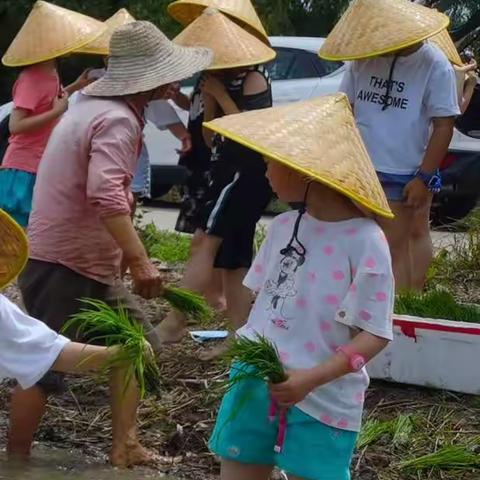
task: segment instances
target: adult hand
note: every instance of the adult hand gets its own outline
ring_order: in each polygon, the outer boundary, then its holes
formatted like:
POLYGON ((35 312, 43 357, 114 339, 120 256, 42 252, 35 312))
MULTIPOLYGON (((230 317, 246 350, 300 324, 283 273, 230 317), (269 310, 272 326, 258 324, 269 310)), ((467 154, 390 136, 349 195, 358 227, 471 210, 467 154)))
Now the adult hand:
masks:
POLYGON ((290 407, 304 400, 307 395, 319 385, 316 382, 314 372, 312 369, 298 369, 287 371, 287 379, 284 383, 270 385, 270 393, 275 401, 281 406, 290 407))
POLYGON ((93 78, 89 78, 89 74, 91 70, 92 69, 85 69, 87 70, 83 71, 81 75, 76 79, 74 83, 75 87, 75 90, 80 90, 84 88, 95 81, 97 79, 93 78))
POLYGON ((163 294, 163 282, 161 274, 148 258, 146 258, 139 261, 131 262, 129 264, 130 271, 133 281, 134 288, 133 291, 144 298, 149 299, 155 298, 163 294))
POLYGON ((68 108, 68 98, 69 98, 68 94, 64 91, 62 91, 59 96, 54 98, 52 108, 56 113, 59 116, 63 114, 68 108))
POLYGON ((465 65, 464 69, 465 73, 471 72, 475 72, 476 71, 478 66, 476 61, 473 59, 472 59, 469 64, 465 65))
POLYGON ((226 88, 222 81, 215 76, 211 74, 206 74, 203 79, 200 86, 202 93, 211 95, 213 97, 218 100, 220 98, 226 93, 226 88))
POLYGON ((182 145, 181 149, 177 149, 177 153, 181 155, 188 153, 192 148, 192 146, 191 135, 187 132, 181 139, 182 145))
POLYGON ((169 85, 165 94, 165 99, 170 99, 175 102, 176 102, 180 93, 181 86, 180 82, 176 82, 169 84, 169 85))
POLYGON ((404 203, 408 206, 417 209, 419 209, 423 207, 427 204, 430 194, 429 190, 425 185, 422 180, 416 177, 407 184, 404 190, 404 203))

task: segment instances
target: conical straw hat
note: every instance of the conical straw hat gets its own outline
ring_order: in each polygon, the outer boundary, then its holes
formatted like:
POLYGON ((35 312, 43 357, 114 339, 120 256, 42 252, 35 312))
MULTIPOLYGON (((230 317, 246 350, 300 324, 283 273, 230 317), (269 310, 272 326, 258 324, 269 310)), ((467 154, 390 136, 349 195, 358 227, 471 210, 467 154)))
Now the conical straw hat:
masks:
POLYGON ((109 56, 109 46, 111 37, 114 31, 119 27, 126 24, 134 22, 135 18, 124 8, 122 8, 111 17, 104 22, 106 26, 106 31, 98 38, 77 50, 77 52, 82 53, 95 54, 105 56, 109 56))
POLYGON ((0 289, 2 289, 18 276, 24 267, 28 257, 28 244, 26 236, 22 228, 6 213, 0 209, 0 289))
POLYGON ((227 116, 205 123, 205 127, 252 149, 297 171, 338 191, 379 215, 389 218, 393 216, 371 161, 356 125, 348 99, 344 93, 314 98, 307 101, 227 116))
POLYGON ((430 41, 438 46, 445 54, 451 63, 458 66, 463 66, 463 62, 457 49, 450 35, 446 29, 440 33, 430 38, 430 41))
POLYGON ((320 50, 319 54, 322 58, 330 60, 351 60, 367 58, 393 52, 416 44, 439 33, 449 26, 449 18, 445 15, 434 10, 411 2, 407 0, 354 0, 327 38, 320 50))
POLYGON ((250 33, 269 45, 268 35, 253 5, 250 0, 179 0, 172 3, 168 6, 168 11, 171 16, 184 26, 188 25, 201 15, 204 9, 210 7, 216 8, 227 15, 250 33))
POLYGON ((9 47, 2 59, 4 65, 12 67, 25 66, 53 59, 71 52, 77 49, 101 35, 106 29, 104 24, 92 18, 70 10, 42 1, 37 1, 22 27, 9 47))
POLYGON ((206 47, 212 50, 214 54, 214 61, 208 70, 241 67, 265 63, 275 58, 275 51, 253 36, 217 10, 212 8, 205 9, 203 14, 183 30, 174 40, 176 44, 186 47, 206 47))

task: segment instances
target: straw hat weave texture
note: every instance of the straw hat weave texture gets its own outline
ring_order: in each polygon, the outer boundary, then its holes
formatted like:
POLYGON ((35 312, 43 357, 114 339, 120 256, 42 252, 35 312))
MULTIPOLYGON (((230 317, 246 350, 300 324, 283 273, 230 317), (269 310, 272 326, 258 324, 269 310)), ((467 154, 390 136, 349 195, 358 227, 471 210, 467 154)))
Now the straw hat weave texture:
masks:
POLYGON ((441 33, 434 36, 430 38, 430 41, 438 46, 445 54, 451 63, 458 66, 463 66, 463 62, 455 45, 450 35, 447 30, 443 30, 441 33))
POLYGON ((188 25, 201 15, 205 8, 212 7, 226 14, 233 20, 250 33, 269 45, 268 35, 251 1, 252 0, 179 0, 172 3, 168 6, 168 11, 171 16, 184 26, 188 25))
POLYGON ((0 289, 6 287, 10 282, 14 280, 23 269, 28 258, 28 244, 26 236, 22 228, 6 213, 0 209, 0 289))
POLYGON ((214 54, 214 60, 209 70, 218 69, 242 67, 264 63, 274 59, 276 55, 275 51, 246 31, 216 9, 209 8, 204 10, 203 14, 183 30, 174 40, 176 44, 189 47, 200 46, 210 48, 214 54))
POLYGON ((98 37, 105 31, 106 27, 103 23, 85 15, 42 1, 36 1, 28 17, 1 60, 5 66, 15 67, 31 65, 53 59, 74 51, 98 37))
POLYGON ((340 192, 379 215, 389 218, 393 217, 383 190, 356 125, 348 99, 343 93, 315 98, 311 100, 262 110, 251 111, 219 118, 203 125, 225 137, 229 138, 289 167, 340 192))
POLYGON ((450 21, 447 16, 432 9, 413 3, 408 0, 354 0, 327 38, 320 50, 319 55, 323 58, 331 60, 351 60, 367 58, 384 54, 391 53, 416 44, 439 33, 448 27, 450 21))
POLYGON ((121 96, 149 91, 166 84, 183 80, 206 68, 212 63, 213 53, 205 48, 196 48, 180 47, 172 42, 156 27, 152 23, 144 21, 136 21, 120 27, 113 33, 110 44, 110 54, 107 71, 103 77, 85 88, 83 92, 88 95, 101 96, 121 96))
POLYGON ((111 37, 114 31, 121 26, 135 21, 135 18, 124 8, 122 8, 111 17, 105 21, 106 31, 99 37, 93 41, 82 47, 78 51, 79 53, 98 54, 96 55, 108 56, 110 52, 109 47, 111 37))

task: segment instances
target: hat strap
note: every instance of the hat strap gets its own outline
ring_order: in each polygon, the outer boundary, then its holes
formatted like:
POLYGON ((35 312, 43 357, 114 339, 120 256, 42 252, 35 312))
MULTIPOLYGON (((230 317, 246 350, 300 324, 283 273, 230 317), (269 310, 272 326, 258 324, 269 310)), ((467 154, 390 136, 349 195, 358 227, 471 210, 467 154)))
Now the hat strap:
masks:
POLYGON ((393 75, 396 64, 400 55, 396 54, 393 60, 390 68, 389 77, 387 83, 387 88, 383 108, 382 106, 382 111, 384 111, 388 109, 390 105, 388 104, 388 100, 391 94, 393 87, 393 75))
POLYGON ((307 252, 305 247, 299 239, 298 234, 300 224, 302 217, 306 212, 306 207, 307 199, 310 187, 312 183, 310 180, 307 185, 303 201, 301 206, 298 211, 298 215, 295 223, 294 230, 291 237, 289 242, 285 248, 279 252, 283 255, 288 255, 292 250, 300 257, 305 257, 307 252), (299 248, 294 246, 294 242, 296 242, 299 248))

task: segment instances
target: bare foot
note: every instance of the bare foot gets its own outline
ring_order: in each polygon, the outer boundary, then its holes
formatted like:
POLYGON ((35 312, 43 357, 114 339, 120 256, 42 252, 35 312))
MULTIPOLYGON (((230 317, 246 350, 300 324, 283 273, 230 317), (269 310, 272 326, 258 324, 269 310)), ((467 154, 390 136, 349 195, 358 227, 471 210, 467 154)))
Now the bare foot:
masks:
POLYGON ((225 341, 218 345, 207 350, 201 352, 199 355, 200 360, 205 361, 211 361, 216 359, 224 354, 228 349, 228 341, 225 341))
POLYGON ((175 314, 170 314, 155 328, 155 332, 159 338, 160 342, 165 344, 172 343, 176 343, 180 342, 186 333, 186 329, 183 321, 179 321, 175 314))
POLYGON ((226 301, 225 297, 222 296, 217 294, 210 294, 206 293, 205 298, 208 304, 214 309, 219 312, 223 312, 226 311, 226 301))
POLYGON ((143 466, 154 465, 159 462, 159 457, 155 453, 148 450, 138 443, 133 446, 122 445, 121 447, 112 447, 112 450, 109 456, 110 462, 112 465, 118 468, 131 468, 135 466, 143 466))

